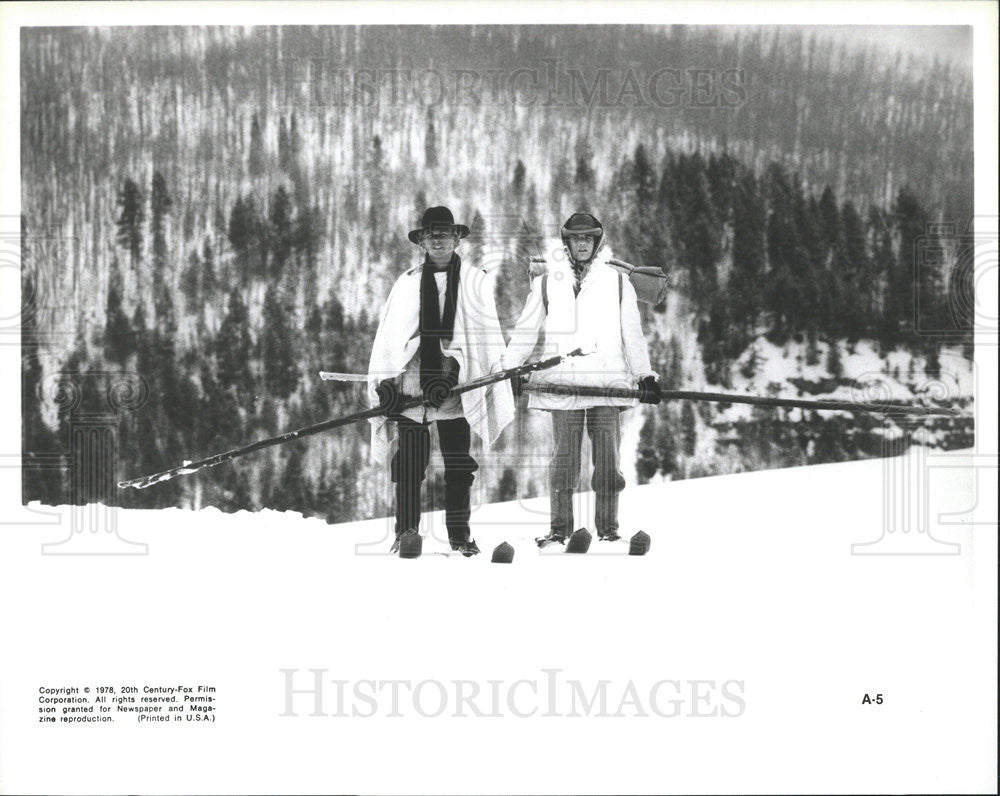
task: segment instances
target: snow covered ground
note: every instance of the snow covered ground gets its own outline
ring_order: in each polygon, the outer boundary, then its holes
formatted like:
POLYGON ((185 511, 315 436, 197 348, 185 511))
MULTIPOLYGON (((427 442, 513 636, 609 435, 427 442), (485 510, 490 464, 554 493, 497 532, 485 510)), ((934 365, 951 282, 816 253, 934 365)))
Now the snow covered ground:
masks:
MULTIPOLYGON (((485 554, 473 559, 433 554, 447 548, 441 514, 425 516, 425 556, 415 561, 388 557, 388 523, 384 518, 333 527, 292 513, 116 512, 117 536, 146 546, 146 555, 79 555, 102 539, 105 554, 141 551, 86 523, 104 523, 100 510, 85 510, 73 535, 69 509, 54 510, 59 526, 27 526, 43 517, 24 508, 0 537, 0 635, 4 640, 0 748, 4 792, 112 791, 186 792, 531 792, 864 791, 986 790, 993 787, 996 746, 996 527, 969 524, 996 509, 995 473, 969 453, 916 458, 910 470, 876 460, 629 487, 621 497, 622 532, 645 529, 653 538, 647 557, 629 557, 624 544, 595 542, 588 556, 539 552, 533 541, 547 524, 546 498, 478 507, 473 532, 485 554), (208 727, 164 724, 48 725, 37 724, 38 688, 89 683, 206 683, 218 688, 216 721, 208 727), (515 545, 513 565, 490 564, 489 552, 503 540, 515 545), (604 712, 577 699, 603 691, 608 699, 604 712), (395 710, 385 683, 406 680, 395 710), (459 700, 474 687, 480 716, 459 700), (320 681, 324 715, 313 716, 320 681)), ((578 524, 592 526, 586 494, 579 499, 578 524)))

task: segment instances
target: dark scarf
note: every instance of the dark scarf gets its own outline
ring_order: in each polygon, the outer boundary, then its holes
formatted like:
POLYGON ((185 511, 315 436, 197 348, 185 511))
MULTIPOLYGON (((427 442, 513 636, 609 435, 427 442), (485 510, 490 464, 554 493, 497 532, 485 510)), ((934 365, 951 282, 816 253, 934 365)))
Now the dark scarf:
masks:
POLYGON ((440 341, 452 339, 458 293, 461 259, 455 252, 447 266, 438 267, 431 263, 429 257, 425 258, 421 278, 419 324, 420 382, 422 390, 426 390, 431 385, 444 377, 441 346, 440 341), (447 278, 445 304, 443 318, 440 308, 437 284, 434 274, 441 270, 447 270, 447 278))

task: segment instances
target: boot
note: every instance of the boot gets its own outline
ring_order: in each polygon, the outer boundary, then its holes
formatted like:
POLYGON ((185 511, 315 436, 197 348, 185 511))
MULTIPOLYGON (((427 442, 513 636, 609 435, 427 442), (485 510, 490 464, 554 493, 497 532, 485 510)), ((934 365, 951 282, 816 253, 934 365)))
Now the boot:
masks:
POLYGON ((453 551, 460 552, 463 556, 468 557, 479 554, 481 552, 475 541, 471 539, 467 541, 451 541, 451 547, 453 551))
POLYGON ((422 551, 422 538, 416 530, 410 529, 398 535, 394 542, 390 552, 396 554, 402 559, 411 559, 419 557, 422 551))

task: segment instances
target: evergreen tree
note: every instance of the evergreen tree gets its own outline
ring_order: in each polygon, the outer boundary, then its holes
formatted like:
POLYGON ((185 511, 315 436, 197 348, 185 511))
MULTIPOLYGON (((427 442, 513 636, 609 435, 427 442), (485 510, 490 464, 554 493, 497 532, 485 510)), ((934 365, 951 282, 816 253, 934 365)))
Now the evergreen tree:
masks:
POLYGON ((304 454, 301 445, 295 445, 290 452, 286 461, 281 475, 279 484, 265 504, 279 511, 297 511, 309 516, 314 511, 314 502, 313 495, 305 476, 303 465, 304 454))
POLYGON ((574 179, 574 184, 576 192, 578 206, 583 206, 588 202, 593 202, 593 193, 596 187, 596 176, 592 164, 593 153, 588 140, 584 135, 577 139, 575 147, 575 161, 576 165, 574 179))
POLYGON ((272 279, 279 278, 292 251, 295 235, 292 228, 292 212, 291 201, 284 186, 280 186, 272 196, 269 208, 268 229, 268 238, 270 253, 270 275, 272 279))
POLYGON ((278 156, 280 169, 286 173, 290 171, 293 160, 286 121, 284 116, 281 116, 279 121, 278 144, 278 156))
POLYGON ((844 374, 842 358, 839 345, 836 339, 830 341, 826 363, 826 369, 834 379, 840 379, 844 374))
POLYGON ((523 193, 525 186, 525 181, 526 169, 524 163, 519 159, 515 165, 511 186, 514 194, 519 197, 523 193))
POLYGON ((228 237, 236 256, 236 261, 241 272, 238 281, 242 282, 251 277, 264 275, 262 265, 266 258, 266 250, 260 245, 264 236, 262 223, 257 215, 252 196, 244 198, 238 197, 231 212, 228 228, 228 237))
POLYGON ((133 349, 132 333, 128 318, 124 311, 122 303, 122 277, 116 256, 112 261, 109 278, 105 317, 104 344, 104 354, 108 360, 123 365, 133 349))
POLYGON ((263 175, 265 171, 265 160, 262 128, 256 113, 252 116, 250 135, 250 142, 247 166, 249 174, 253 177, 258 177, 263 175))
POLYGON ((497 487, 495 500, 498 502, 505 502, 513 500, 518 497, 518 489, 517 478, 513 469, 508 467, 504 469, 497 487))
POLYGON ((265 385, 269 394, 276 398, 285 399, 297 388, 299 379, 297 364, 298 347, 295 342, 292 330, 287 318, 286 310, 278 299, 276 287, 271 286, 266 293, 263 314, 263 327, 261 331, 261 358, 263 362, 265 385))
POLYGON ((728 285, 728 290, 735 332, 741 336, 741 348, 754 335, 758 322, 758 316, 763 306, 761 284, 765 269, 765 231, 766 217, 763 203, 759 195, 756 181, 751 174, 738 183, 733 199, 733 222, 732 267, 728 285))
POLYGON ((916 195, 908 186, 903 186, 897 195, 894 207, 894 217, 898 240, 898 256, 896 272, 889 280, 889 289, 893 299, 893 312, 900 334, 909 339, 916 327, 915 311, 920 290, 922 265, 920 261, 922 252, 926 250, 928 223, 928 218, 916 195))
POLYGON ((168 193, 163 176, 158 171, 153 174, 150 201, 152 236, 152 252, 153 296, 158 320, 165 328, 176 327, 176 319, 172 313, 172 304, 166 279, 165 271, 167 265, 166 220, 172 201, 168 193))
POLYGON ((117 237, 119 244, 129 252, 131 265, 136 268, 141 257, 142 241, 142 227, 144 220, 144 213, 142 197, 137 184, 132 179, 126 179, 124 186, 118 195, 117 201, 120 212, 117 222, 117 237))
POLYGON ((167 215, 172 204, 163 176, 158 171, 153 174, 150 202, 151 208, 151 221, 153 244, 153 252, 154 280, 158 280, 162 285, 163 271, 166 265, 167 250, 166 243, 166 232, 165 228, 167 215))
POLYGON ((640 430, 636 464, 636 472, 639 485, 647 483, 656 475, 659 468, 659 460, 657 455, 655 438, 656 430, 656 413, 650 410, 647 414, 640 430))
POLYGON ((251 363, 252 343, 249 328, 249 315, 239 288, 234 288, 229 297, 227 314, 220 327, 215 339, 214 348, 217 364, 218 381, 223 391, 235 387, 240 403, 244 406, 248 406, 253 378, 250 371, 251 363))
POLYGON ((185 306, 188 314, 197 314, 200 308, 201 292, 201 283, 204 270, 197 249, 190 252, 187 265, 181 276, 180 285, 181 291, 185 299, 185 306))
POLYGON ((657 427, 655 435, 655 447, 657 455, 659 470, 664 475, 673 476, 678 472, 676 435, 674 421, 668 406, 661 410, 660 422, 657 427))
POLYGON ((864 226, 854 204, 849 200, 844 203, 841 214, 843 234, 843 258, 841 262, 846 299, 844 303, 844 330, 848 339, 856 340, 872 329, 877 299, 877 280, 873 271, 868 249, 864 226))
POLYGON ((682 448, 684 455, 690 457, 695 454, 697 438, 697 432, 696 417, 692 402, 688 401, 682 402, 680 423, 681 429, 682 448))
POLYGON ((203 242, 202 251, 202 265, 201 288, 204 301, 203 306, 211 302, 214 297, 215 293, 219 288, 218 277, 216 271, 214 254, 210 239, 206 236, 203 242))

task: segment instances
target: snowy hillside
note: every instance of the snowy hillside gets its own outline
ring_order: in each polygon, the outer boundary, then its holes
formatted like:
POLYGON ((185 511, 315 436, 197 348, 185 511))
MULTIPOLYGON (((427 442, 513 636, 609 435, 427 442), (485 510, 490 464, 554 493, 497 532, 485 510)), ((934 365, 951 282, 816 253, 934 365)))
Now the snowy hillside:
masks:
MULTIPOLYGON (((995 747, 996 530, 968 524, 970 506, 996 506, 994 478, 973 479, 969 456, 950 454, 927 460, 929 525, 883 529, 883 497, 909 499, 913 493, 884 489, 885 462, 868 461, 631 487, 622 494, 622 530, 648 529, 653 545, 645 558, 626 556, 624 545, 596 543, 588 555, 540 554, 532 541, 547 521, 545 499, 481 506, 473 514, 474 532, 485 554, 473 559, 433 555, 444 547, 440 515, 425 516, 426 554, 419 560, 390 559, 384 519, 335 526, 287 512, 119 511, 116 526, 121 537, 149 544, 147 556, 39 556, 39 541, 59 541, 65 529, 10 526, 0 541, 0 600, 20 610, 5 613, 0 628, 7 648, 32 652, 4 661, 4 788, 12 792, 89 792, 99 775, 102 791, 124 791, 146 771, 157 770, 157 791, 182 792, 224 782, 226 792, 563 792, 798 791, 822 769, 825 789, 920 792, 946 774, 954 789, 978 792, 995 747), (88 732, 21 722, 18 717, 36 712, 38 684, 72 685, 92 678, 114 682, 190 680, 219 686, 218 721, 207 730, 149 727, 136 734, 123 724, 88 732), (436 711, 438 682, 449 701, 459 679, 507 694, 496 719, 454 718, 454 701, 438 718, 426 719, 407 691, 393 716, 384 692, 370 718, 338 718, 330 684, 326 717, 310 717, 311 695, 296 695, 296 717, 285 717, 285 669, 299 673, 298 688, 310 685, 309 668, 349 685, 394 680, 431 683, 424 704, 436 711), (641 713, 621 695, 630 682, 645 707, 653 683, 665 680, 737 683, 744 707, 733 718, 690 718, 709 713, 683 698, 674 719, 641 713), (595 718, 562 690, 550 694, 561 718, 542 718, 551 670, 591 690, 606 682, 609 714, 631 719, 595 718), (517 548, 513 565, 492 565, 488 551, 504 539, 517 548), (760 765, 761 737, 782 764, 760 765), (177 749, 185 765, 164 765, 164 744, 177 749), (24 585, 57 581, 61 589, 36 588, 25 601, 24 585), (861 705, 867 692, 885 695, 879 708, 861 705), (956 698, 956 682, 975 690, 976 698, 956 698), (563 749, 581 749, 569 766, 563 749), (832 754, 853 764, 830 766, 832 754)), ((61 552, 82 552, 95 535, 77 533, 61 552)))

